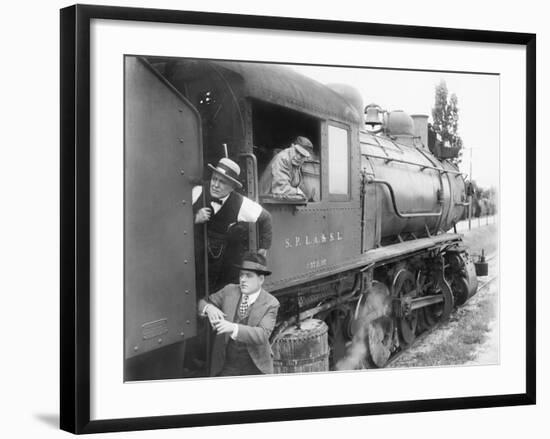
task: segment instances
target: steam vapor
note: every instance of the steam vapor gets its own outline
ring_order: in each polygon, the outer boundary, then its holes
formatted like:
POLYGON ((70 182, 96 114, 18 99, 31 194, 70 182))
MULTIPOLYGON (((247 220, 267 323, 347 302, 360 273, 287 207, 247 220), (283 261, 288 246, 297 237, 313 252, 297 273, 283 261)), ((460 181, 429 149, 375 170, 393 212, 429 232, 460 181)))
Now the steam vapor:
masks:
MULTIPOLYGON (((365 368, 366 357, 367 355, 368 329, 371 322, 380 317, 390 315, 391 299, 387 293, 387 288, 373 288, 367 291, 365 304, 360 307, 358 315, 356 319, 357 324, 352 341, 347 349, 346 356, 336 363, 336 370, 355 370, 365 368)), ((382 286, 384 284, 377 284, 382 286)))

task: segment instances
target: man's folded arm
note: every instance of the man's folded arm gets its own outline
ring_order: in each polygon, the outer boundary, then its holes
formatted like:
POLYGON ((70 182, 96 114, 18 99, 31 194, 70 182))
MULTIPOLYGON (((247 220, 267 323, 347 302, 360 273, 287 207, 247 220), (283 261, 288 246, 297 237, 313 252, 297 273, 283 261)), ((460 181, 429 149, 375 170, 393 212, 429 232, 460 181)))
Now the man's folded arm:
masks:
POLYGON ((264 344, 268 342, 275 325, 279 306, 278 304, 269 307, 266 313, 262 318, 258 326, 251 326, 239 324, 236 340, 248 344, 264 344))

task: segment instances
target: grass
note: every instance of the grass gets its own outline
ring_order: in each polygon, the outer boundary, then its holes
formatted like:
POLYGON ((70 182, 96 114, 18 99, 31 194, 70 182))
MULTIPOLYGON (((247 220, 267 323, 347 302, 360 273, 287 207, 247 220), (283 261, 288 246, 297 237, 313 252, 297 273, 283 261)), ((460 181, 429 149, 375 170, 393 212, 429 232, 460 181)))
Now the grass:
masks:
POLYGON ((472 229, 472 230, 464 233, 463 242, 470 248, 471 254, 476 255, 481 254, 481 250, 485 249, 485 255, 489 255, 495 253, 498 248, 498 234, 497 227, 495 224, 492 224, 481 227, 472 229))
POLYGON ((423 341, 419 347, 414 347, 401 356, 391 367, 430 366, 456 365, 475 360, 480 345, 486 341, 491 332, 490 322, 495 320, 497 313, 496 288, 491 288, 482 291, 463 307, 454 311, 447 322, 443 324, 423 341))
MULTIPOLYGON (((492 323, 497 319, 498 307, 498 287, 494 285, 481 291, 467 302, 464 306, 453 311, 448 321, 444 323, 417 346, 410 349, 401 356, 391 367, 415 367, 453 365, 463 364, 475 360, 479 352, 480 346, 487 341, 492 334, 492 323)), ((496 252, 498 247, 497 230, 495 225, 487 225, 465 233, 464 241, 471 249, 471 254, 476 255, 481 254, 481 249, 485 249, 485 254, 489 255, 496 252)))

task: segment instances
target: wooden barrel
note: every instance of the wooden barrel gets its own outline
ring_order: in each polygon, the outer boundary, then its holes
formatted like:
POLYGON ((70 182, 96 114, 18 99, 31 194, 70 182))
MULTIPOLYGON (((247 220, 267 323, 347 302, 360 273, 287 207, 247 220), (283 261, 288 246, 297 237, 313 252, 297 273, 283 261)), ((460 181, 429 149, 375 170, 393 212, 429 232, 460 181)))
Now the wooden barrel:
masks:
POLYGON ((274 373, 295 373, 329 371, 329 360, 328 327, 323 321, 315 319, 310 319, 303 322, 299 330, 295 325, 282 332, 272 347, 274 355, 274 373))

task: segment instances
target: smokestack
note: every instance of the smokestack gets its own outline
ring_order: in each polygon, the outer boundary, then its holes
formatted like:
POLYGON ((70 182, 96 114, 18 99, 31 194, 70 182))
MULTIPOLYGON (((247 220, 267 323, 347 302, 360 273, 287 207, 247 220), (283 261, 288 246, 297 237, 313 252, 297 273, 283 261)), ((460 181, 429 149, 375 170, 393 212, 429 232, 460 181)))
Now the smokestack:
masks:
POLYGON ((421 142, 424 149, 428 150, 428 115, 420 114, 411 115, 414 123, 414 134, 416 137, 420 137, 421 142))

